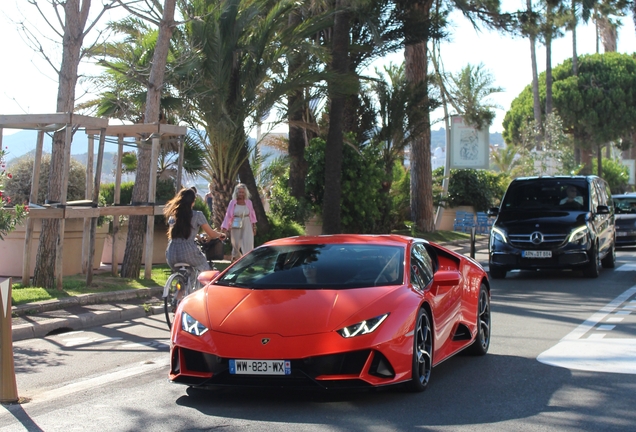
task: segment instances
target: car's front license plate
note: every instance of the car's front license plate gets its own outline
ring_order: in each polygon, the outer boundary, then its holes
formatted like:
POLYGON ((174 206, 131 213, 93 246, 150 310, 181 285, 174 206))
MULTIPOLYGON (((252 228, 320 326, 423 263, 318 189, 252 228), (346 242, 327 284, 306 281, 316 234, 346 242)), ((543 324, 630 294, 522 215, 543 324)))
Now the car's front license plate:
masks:
POLYGON ((542 251, 538 250, 540 251, 523 251, 521 255, 525 258, 551 258, 552 256, 552 252, 550 251, 542 251))
POLYGON ((230 359, 229 364, 230 374, 268 375, 291 375, 291 362, 288 360, 254 360, 230 359))

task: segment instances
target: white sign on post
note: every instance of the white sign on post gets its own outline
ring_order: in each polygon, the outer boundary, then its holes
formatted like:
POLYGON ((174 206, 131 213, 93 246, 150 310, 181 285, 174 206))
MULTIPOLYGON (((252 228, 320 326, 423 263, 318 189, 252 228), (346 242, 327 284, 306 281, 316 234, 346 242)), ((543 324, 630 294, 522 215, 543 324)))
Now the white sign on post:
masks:
POLYGON ((451 119, 449 151, 450 157, 450 169, 487 169, 489 166, 489 130, 479 130, 472 126, 466 124, 462 116, 452 116, 451 119))

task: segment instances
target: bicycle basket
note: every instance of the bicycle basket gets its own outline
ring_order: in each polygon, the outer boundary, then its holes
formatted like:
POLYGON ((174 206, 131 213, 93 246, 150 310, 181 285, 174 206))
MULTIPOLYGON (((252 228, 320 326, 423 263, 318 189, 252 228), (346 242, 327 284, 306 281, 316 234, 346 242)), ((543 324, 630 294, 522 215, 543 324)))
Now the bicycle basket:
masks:
POLYGON ((217 239, 213 239, 201 245, 201 249, 205 255, 208 261, 217 260, 222 260, 224 256, 223 251, 224 244, 221 240, 217 239))

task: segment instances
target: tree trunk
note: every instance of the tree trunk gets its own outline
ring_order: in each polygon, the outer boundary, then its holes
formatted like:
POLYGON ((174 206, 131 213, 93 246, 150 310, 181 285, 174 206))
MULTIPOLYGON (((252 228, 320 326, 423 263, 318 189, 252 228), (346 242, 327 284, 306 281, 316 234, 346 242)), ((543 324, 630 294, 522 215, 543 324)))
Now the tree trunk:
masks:
MULTIPOLYGON (((435 217, 433 205, 432 176, 430 150, 430 114, 425 114, 420 134, 411 138, 410 145, 411 154, 410 163, 410 193, 411 217, 418 229, 424 232, 432 232, 435 228, 435 217)), ((420 104, 424 106, 429 106, 428 87, 428 57, 427 52, 428 36, 427 32, 420 33, 421 32, 406 33, 405 44, 405 77, 411 88, 423 87, 424 92, 420 104)), ((407 2, 406 18, 405 27, 413 29, 435 25, 431 23, 430 12, 433 4, 432 0, 407 2)))
MULTIPOLYGON (((533 29, 529 37, 530 41, 531 57, 532 79, 533 105, 534 119, 537 126, 542 126, 541 115, 541 111, 539 91, 539 87, 537 67, 536 48, 536 37, 533 29)), ((532 13, 532 9, 531 0, 527 0, 527 9, 530 14, 532 13)))
MULTIPOLYGON (((56 108, 57 112, 67 112, 71 113, 74 111, 75 89, 77 81, 81 47, 85 36, 84 31, 90 8, 90 0, 76 0, 67 0, 64 6, 65 16, 63 43, 62 62, 60 67, 57 100, 56 108)), ((56 285, 55 265, 56 261, 56 247, 59 237, 61 224, 59 219, 42 219, 42 233, 38 247, 33 282, 33 286, 53 289, 56 285)), ((47 197, 49 201, 59 202, 63 194, 61 189, 68 186, 62 184, 64 176, 63 170, 66 147, 65 130, 55 132, 53 139, 49 179, 49 187, 47 197)))
POLYGON ((597 18, 597 22, 601 41, 603 45, 604 52, 616 52, 617 48, 617 30, 616 25, 611 22, 606 16, 601 16, 597 18))
POLYGON ((259 233, 267 233, 270 227, 259 192, 253 172, 250 165, 245 145, 243 145, 240 153, 240 157, 243 161, 238 171, 241 182, 246 185, 251 195, 251 199, 257 219, 257 225, 259 233))
MULTIPOLYGON (((161 92, 163 88, 165 72, 170 41, 174 27, 174 16, 176 5, 176 0, 164 0, 163 17, 160 23, 159 32, 154 52, 147 90, 147 96, 144 117, 144 123, 155 123, 159 121, 161 92)), ((141 267, 142 253, 144 245, 147 216, 130 216, 129 223, 129 229, 121 273, 122 277, 135 279, 139 277, 141 267)), ((151 144, 148 136, 143 138, 138 150, 138 160, 135 184, 133 188, 132 204, 149 202, 148 194, 151 175, 156 175, 156 167, 151 167, 151 144)), ((154 196, 149 200, 154 202, 154 196)))
POLYGON ((213 195, 214 205, 213 222, 216 229, 220 229, 226 213, 229 203, 232 198, 232 195, 235 183, 232 179, 227 179, 223 182, 222 182, 215 178, 213 182, 213 195))
POLYGON ((573 21, 572 24, 572 47, 573 51, 572 60, 572 67, 573 75, 578 76, 578 62, 577 43, 577 39, 576 41, 577 34, 576 30, 578 21, 577 22, 576 10, 577 0, 571 0, 572 16, 573 21))
POLYGON ((549 30, 545 37, 546 41, 546 70, 545 74, 546 78, 546 105, 545 112, 546 116, 552 113, 553 106, 552 89, 553 82, 551 62, 551 35, 549 30))
POLYGON ((329 113, 329 127, 325 151, 325 192, 323 202, 323 219, 322 234, 337 234, 341 232, 341 217, 340 213, 341 201, 341 172, 343 156, 343 133, 346 97, 344 90, 339 85, 339 76, 344 76, 348 73, 349 53, 349 23, 350 17, 348 12, 342 10, 344 0, 337 0, 334 20, 332 40, 332 63, 331 68, 337 77, 331 79, 329 83, 330 106, 329 113))
MULTIPOLYGON (((425 232, 433 232, 435 228, 435 217, 433 204, 432 175, 430 144, 431 135, 430 130, 430 117, 426 116, 422 130, 418 136, 414 136, 410 143, 411 150, 410 167, 411 172, 410 185, 411 216, 418 230, 425 232)), ((424 100, 420 102, 424 105, 428 105, 428 76, 427 71, 428 59, 426 42, 405 45, 405 72, 407 81, 414 87, 419 83, 424 83, 425 93, 424 100)))
MULTIPOLYGON (((290 167, 289 184, 291 196, 300 199, 304 196, 305 190, 305 178, 307 174, 308 165, 305 159, 305 138, 303 128, 300 126, 303 120, 303 108, 304 106, 302 89, 297 89, 290 94, 288 98, 288 152, 290 159, 290 167)), ((289 74, 291 75, 298 71, 302 64, 299 53, 289 59, 289 74)), ((302 23, 302 17, 299 11, 293 11, 289 17, 289 27, 294 28, 302 23)))

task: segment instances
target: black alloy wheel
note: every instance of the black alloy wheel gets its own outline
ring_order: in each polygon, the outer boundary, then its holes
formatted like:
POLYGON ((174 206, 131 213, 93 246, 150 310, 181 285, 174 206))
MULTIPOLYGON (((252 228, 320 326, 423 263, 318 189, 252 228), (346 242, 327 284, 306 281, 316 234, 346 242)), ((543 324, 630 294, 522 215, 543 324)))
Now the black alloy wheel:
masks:
POLYGON ((589 258, 589 263, 588 267, 583 270, 583 275, 588 278, 598 278, 600 271, 600 260, 599 255, 598 248, 596 244, 590 249, 588 256, 589 258))
POLYGON ((412 380, 406 383, 407 390, 414 392, 423 392, 428 386, 430 379, 432 367, 433 343, 433 336, 430 317, 424 309, 419 309, 414 330, 414 341, 412 367, 412 380))
POLYGON ((611 248, 606 255, 601 261, 601 264, 603 268, 615 268, 616 255, 615 250, 615 245, 616 244, 612 243, 611 248))
POLYGON ((477 315, 477 334, 473 343, 468 347, 466 351, 468 355, 483 356, 488 352, 490 342, 491 328, 491 317, 490 300, 486 286, 483 283, 480 288, 477 315))

